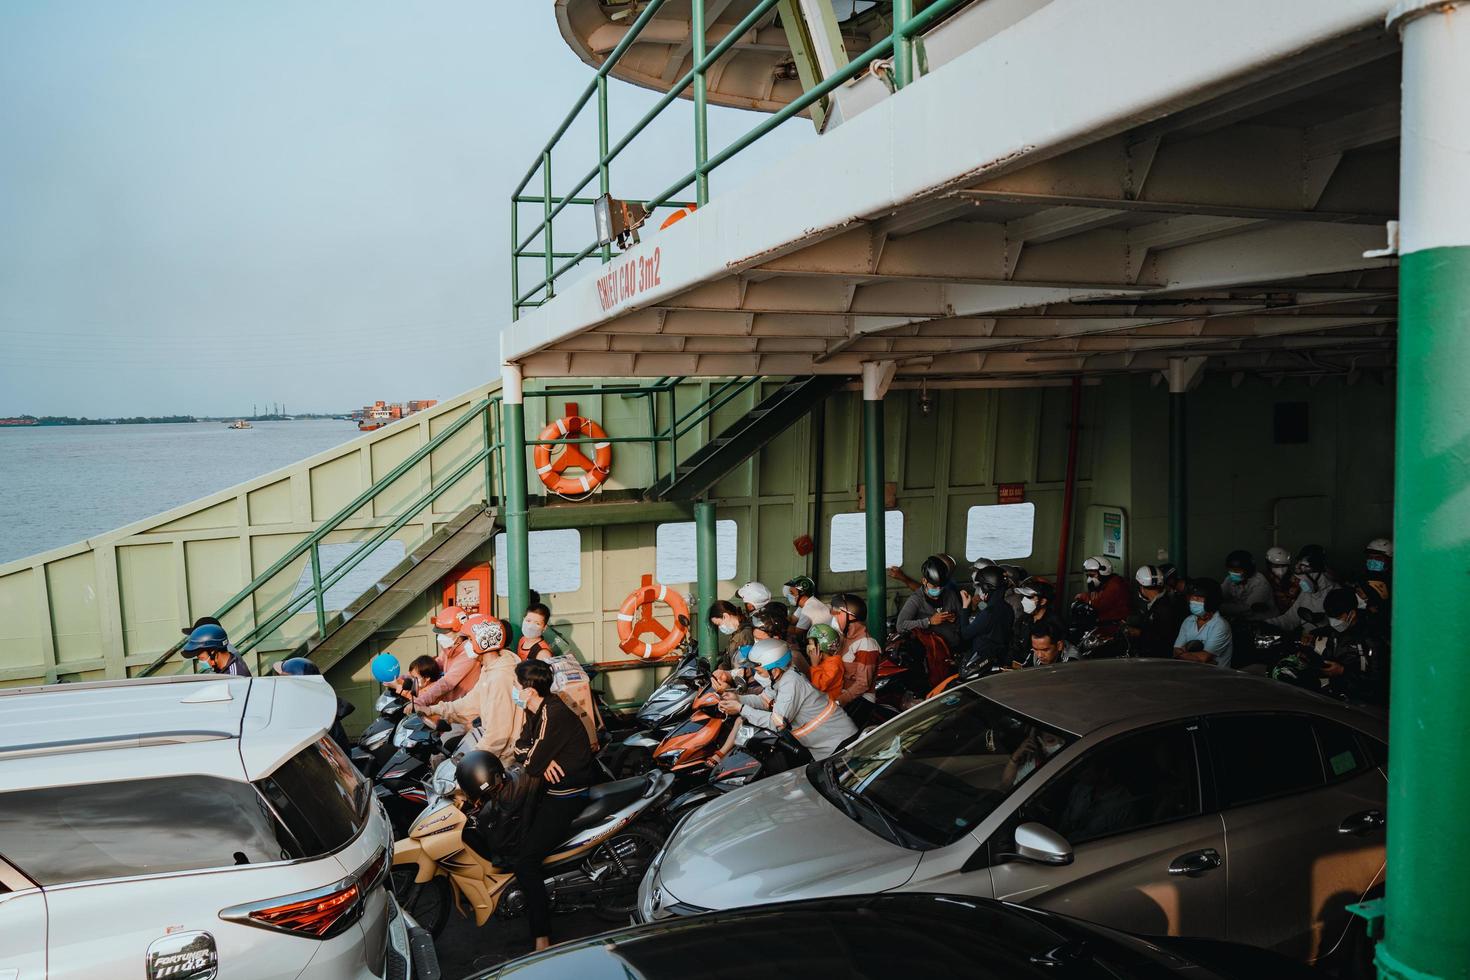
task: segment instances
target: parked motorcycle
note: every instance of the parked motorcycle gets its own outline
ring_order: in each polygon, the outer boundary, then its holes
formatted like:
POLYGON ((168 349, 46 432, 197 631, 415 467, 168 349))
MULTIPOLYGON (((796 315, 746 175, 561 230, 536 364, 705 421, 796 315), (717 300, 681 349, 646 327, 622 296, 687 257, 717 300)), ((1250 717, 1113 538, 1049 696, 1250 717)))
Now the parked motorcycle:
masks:
POLYGON ((934 687, 957 670, 954 655, 942 638, 930 630, 914 629, 904 633, 893 635, 885 648, 878 669, 874 689, 878 703, 899 712, 925 699, 934 687))
POLYGON ((768 776, 806 765, 813 760, 809 750, 787 730, 773 731, 740 721, 733 734, 733 747, 710 769, 706 780, 673 799, 668 808, 668 818, 675 822, 687 813, 722 794, 768 776))
MULTIPOLYGON (((626 922, 635 906, 637 885, 666 840, 668 831, 659 813, 674 781, 670 774, 660 771, 591 787, 586 809, 573 821, 569 839, 543 863, 553 912, 589 908, 609 922, 626 922)), ((524 895, 510 873, 479 852, 463 833, 469 821, 464 795, 456 791, 452 769, 447 776, 436 775, 431 789, 445 801, 423 812, 393 848, 391 885, 401 906, 436 937, 447 923, 451 902, 463 911, 467 907, 479 927, 493 915, 516 917, 525 911, 524 895)))
POLYGON ((349 753, 351 760, 362 774, 370 778, 377 773, 393 754, 395 750, 391 740, 399 723, 403 719, 408 699, 385 689, 379 696, 373 706, 377 716, 361 733, 354 748, 349 753))
MULTIPOLYGON (((682 656, 671 672, 663 679, 638 711, 634 721, 635 731, 622 739, 611 743, 602 753, 601 760, 606 768, 619 777, 627 777, 648 771, 654 765, 654 753, 671 732, 686 721, 692 713, 695 699, 710 686, 712 672, 707 662, 702 659, 690 636, 686 635, 682 656)), ((682 621, 691 636, 686 617, 682 621)))

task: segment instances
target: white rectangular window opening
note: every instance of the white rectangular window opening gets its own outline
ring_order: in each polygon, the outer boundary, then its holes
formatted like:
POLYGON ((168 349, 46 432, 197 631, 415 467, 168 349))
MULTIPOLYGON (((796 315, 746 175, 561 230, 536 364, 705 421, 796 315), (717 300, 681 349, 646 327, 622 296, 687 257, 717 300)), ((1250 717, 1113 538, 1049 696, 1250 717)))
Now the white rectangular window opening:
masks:
MULTIPOLYGON (((406 552, 404 542, 395 538, 389 538, 364 555, 358 563, 338 581, 327 589, 324 596, 324 611, 331 612, 343 610, 373 587, 397 565, 404 560, 406 552)), ((341 542, 318 545, 321 573, 325 579, 360 546, 362 542, 341 542)), ((295 599, 312 591, 313 583, 309 558, 299 576, 291 598, 295 599)), ((308 605, 302 611, 308 613, 315 607, 308 605)))
MULTIPOLYGON (((529 533, 529 583, 531 589, 543 594, 574 592, 580 588, 580 564, 581 560, 580 533, 576 528, 555 530, 533 531, 529 533)), ((498 596, 508 596, 508 558, 505 533, 499 533, 495 540, 495 588, 498 596)))
POLYGON ((980 505, 969 507, 967 514, 965 556, 968 562, 983 557, 998 561, 1027 558, 1032 555, 1035 514, 1035 503, 1024 502, 1013 504, 980 505))
MULTIPOLYGON (((828 568, 833 572, 865 571, 867 565, 866 542, 866 515, 862 512, 837 514, 831 519, 828 568)), ((901 565, 903 561, 904 514, 899 510, 887 510, 884 515, 885 533, 885 559, 887 566, 901 565)))
MULTIPOLYGON (((662 585, 686 584, 697 581, 697 551, 696 524, 692 522, 663 523, 656 528, 655 578, 662 585)), ((737 568, 737 523, 733 520, 717 520, 715 524, 716 538, 716 572, 718 580, 734 580, 737 568)))

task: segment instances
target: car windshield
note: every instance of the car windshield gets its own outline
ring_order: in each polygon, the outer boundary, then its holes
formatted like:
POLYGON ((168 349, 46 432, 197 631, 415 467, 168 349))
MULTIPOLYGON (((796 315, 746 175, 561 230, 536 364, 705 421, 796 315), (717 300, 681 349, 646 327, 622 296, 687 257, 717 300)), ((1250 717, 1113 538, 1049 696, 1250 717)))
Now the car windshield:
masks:
POLYGON ((852 818, 899 845, 919 850, 947 846, 971 830, 1050 759, 1076 738, 1018 714, 968 688, 959 688, 930 699, 821 763, 813 763, 808 772, 818 790, 852 818))

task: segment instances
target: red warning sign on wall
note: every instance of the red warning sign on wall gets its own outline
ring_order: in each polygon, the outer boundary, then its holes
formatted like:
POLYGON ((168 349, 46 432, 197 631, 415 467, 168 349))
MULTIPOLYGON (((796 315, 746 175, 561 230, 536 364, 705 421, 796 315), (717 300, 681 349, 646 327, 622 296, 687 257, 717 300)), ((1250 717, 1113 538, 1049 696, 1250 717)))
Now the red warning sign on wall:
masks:
POLYGON ((998 504, 1016 504, 1025 502, 1025 483, 1003 483, 998 486, 998 504))

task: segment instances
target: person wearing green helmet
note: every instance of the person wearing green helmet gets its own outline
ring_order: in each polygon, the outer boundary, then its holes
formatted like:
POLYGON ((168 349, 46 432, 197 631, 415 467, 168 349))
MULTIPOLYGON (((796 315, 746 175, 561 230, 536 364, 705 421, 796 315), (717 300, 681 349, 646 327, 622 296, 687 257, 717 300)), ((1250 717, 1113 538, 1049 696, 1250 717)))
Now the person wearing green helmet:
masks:
POLYGON ((829 623, 819 623, 812 626, 806 636, 806 653, 811 666, 807 676, 813 686, 834 700, 841 694, 843 683, 843 668, 841 659, 842 635, 829 623))
POLYGON ((793 624, 793 632, 802 637, 807 636, 814 625, 831 623, 832 616, 829 607, 816 597, 817 588, 813 579, 804 575, 799 575, 784 583, 783 590, 788 606, 794 611, 793 624))

